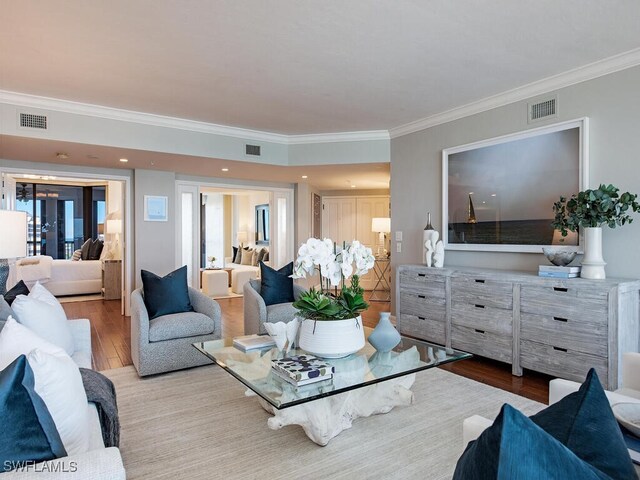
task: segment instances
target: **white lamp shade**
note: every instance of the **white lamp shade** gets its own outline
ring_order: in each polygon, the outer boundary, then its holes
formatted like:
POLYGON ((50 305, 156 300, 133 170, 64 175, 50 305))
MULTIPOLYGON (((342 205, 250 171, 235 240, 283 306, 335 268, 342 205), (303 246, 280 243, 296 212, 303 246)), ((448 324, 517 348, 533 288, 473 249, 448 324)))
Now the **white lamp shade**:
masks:
POLYGON ((248 235, 246 231, 238 231, 237 234, 237 239, 239 243, 244 243, 248 241, 248 235))
POLYGON ((26 212, 16 211, 0 210, 0 230, 3 232, 0 236, 0 259, 4 259, 22 257, 26 256, 27 252, 27 216, 26 212))
POLYGON ((390 218, 386 217, 373 217, 372 220, 372 232, 383 233, 387 233, 391 232, 390 223, 390 218))
POLYGON ((122 233, 122 221, 118 219, 108 219, 106 222, 106 233, 111 234, 117 234, 122 233))

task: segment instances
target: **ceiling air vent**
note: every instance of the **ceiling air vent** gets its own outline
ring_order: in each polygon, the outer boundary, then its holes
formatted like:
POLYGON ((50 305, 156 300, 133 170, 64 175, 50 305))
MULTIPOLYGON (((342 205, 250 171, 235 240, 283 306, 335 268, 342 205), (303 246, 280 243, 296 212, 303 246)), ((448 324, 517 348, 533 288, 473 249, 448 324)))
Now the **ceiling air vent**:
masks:
POLYGON ((528 123, 539 121, 544 119, 557 117, 557 97, 553 97, 547 98, 537 102, 528 104, 528 123))
POLYGON ((255 156, 260 156, 261 154, 261 147, 257 145, 252 145, 246 144, 245 147, 245 151, 246 155, 255 156))
POLYGON ((21 128, 29 128, 47 130, 47 118, 45 115, 41 115, 26 113, 19 113, 19 124, 21 128))

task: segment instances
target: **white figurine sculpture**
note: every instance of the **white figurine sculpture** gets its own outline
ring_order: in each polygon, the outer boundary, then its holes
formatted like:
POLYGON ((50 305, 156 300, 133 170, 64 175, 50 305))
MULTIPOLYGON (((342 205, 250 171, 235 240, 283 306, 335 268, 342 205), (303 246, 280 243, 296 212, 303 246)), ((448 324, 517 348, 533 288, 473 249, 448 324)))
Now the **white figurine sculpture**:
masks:
POLYGON ((279 350, 287 352, 292 348, 296 338, 299 326, 299 320, 296 318, 287 323, 282 322, 272 323, 266 322, 264 325, 267 332, 274 340, 278 349, 279 350))
POLYGON ((434 267, 438 268, 442 268, 444 264, 444 255, 445 257, 444 245, 442 241, 440 239, 435 246, 435 252, 433 255, 433 263, 434 267))
POLYGON ((430 238, 426 240, 424 244, 425 248, 425 262, 428 267, 435 266, 433 267, 442 268, 444 264, 444 245, 442 240, 438 240, 440 234, 436 231, 432 231, 429 236, 430 238))
POLYGON ((425 243, 426 252, 425 255, 425 262, 427 266, 427 267, 431 267, 432 263, 432 259, 434 251, 434 248, 431 242, 432 241, 428 239, 425 243))

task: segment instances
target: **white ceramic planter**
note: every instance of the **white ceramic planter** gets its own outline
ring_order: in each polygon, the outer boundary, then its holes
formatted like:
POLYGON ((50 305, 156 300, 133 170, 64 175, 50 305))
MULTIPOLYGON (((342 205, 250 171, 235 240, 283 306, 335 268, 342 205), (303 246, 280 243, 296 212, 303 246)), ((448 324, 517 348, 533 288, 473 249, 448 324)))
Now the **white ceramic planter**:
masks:
POLYGON ((300 327, 299 345, 302 350, 319 357, 330 358, 341 358, 356 352, 365 346, 365 342, 364 329, 361 316, 352 319, 325 321, 304 319, 300 327))
POLYGON ((589 279, 606 279, 605 268, 605 264, 602 253, 602 227, 589 227, 584 229, 585 247, 585 253, 582 262, 581 277, 589 279))

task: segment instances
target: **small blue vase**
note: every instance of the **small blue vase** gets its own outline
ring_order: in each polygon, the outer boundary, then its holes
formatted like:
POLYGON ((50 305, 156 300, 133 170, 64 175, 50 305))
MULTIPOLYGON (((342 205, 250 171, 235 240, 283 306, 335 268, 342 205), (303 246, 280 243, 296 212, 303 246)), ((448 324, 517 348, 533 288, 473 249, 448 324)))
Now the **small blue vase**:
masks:
POLYGON ((390 320, 390 312, 380 312, 380 320, 368 339, 369 343, 371 343, 378 352, 389 352, 401 341, 401 336, 392 324, 390 320))

